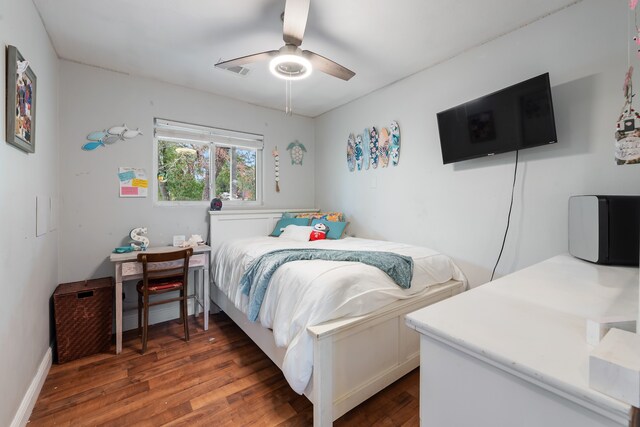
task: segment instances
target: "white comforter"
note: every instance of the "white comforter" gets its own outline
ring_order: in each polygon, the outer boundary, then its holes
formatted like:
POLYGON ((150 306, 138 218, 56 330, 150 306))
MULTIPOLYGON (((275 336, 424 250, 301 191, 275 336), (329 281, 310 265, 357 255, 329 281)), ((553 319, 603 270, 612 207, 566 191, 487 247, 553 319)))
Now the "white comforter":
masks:
POLYGON ((432 285, 446 282, 452 279, 466 282, 465 276, 449 257, 427 248, 398 243, 351 238, 302 242, 270 237, 259 237, 225 242, 214 255, 214 282, 242 312, 246 313, 249 299, 242 294, 239 285, 242 275, 254 259, 265 253, 278 249, 297 248, 315 248, 349 250, 386 251, 413 257, 414 263, 412 283, 410 289, 402 289, 385 273, 375 267, 355 262, 343 262, 319 260, 290 262, 280 267, 273 276, 263 302, 259 319, 262 325, 273 330, 276 345, 287 348, 283 364, 283 372, 288 382, 295 391, 302 394, 309 383, 313 368, 313 345, 311 336, 307 332, 307 327, 342 317, 365 315, 397 300, 410 298, 432 285))

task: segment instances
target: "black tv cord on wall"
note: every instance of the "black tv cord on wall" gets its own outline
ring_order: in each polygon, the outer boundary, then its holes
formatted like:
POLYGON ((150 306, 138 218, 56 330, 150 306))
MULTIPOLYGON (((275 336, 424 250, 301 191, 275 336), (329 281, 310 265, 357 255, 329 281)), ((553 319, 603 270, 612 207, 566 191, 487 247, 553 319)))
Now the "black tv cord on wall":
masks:
POLYGON ((507 221, 501 248, 499 254, 498 258, 496 262, 491 275, 490 282, 493 280, 495 273, 497 267, 500 261, 504 248, 510 224, 510 220, 512 211, 517 174, 518 162, 519 152, 520 151, 516 150, 515 163, 514 173, 512 186, 511 197, 508 215, 507 221))

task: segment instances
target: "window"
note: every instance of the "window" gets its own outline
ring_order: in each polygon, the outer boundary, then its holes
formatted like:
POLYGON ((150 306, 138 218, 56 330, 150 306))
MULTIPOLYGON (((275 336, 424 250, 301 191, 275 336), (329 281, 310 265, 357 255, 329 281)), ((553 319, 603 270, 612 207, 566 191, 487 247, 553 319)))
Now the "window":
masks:
POLYGON ((261 203, 261 164, 263 144, 263 136, 157 119, 155 123, 156 172, 157 180, 157 202, 207 202, 215 196, 233 205, 249 205, 261 203))

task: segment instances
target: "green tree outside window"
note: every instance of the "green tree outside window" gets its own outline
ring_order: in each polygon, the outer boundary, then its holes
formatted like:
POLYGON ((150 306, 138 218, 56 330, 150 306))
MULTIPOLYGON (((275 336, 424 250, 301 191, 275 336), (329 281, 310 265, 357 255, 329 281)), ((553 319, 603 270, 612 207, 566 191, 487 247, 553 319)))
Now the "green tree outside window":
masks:
POLYGON ((186 143, 158 140, 158 201, 207 201, 213 197, 210 193, 210 175, 212 165, 215 171, 214 182, 214 195, 224 200, 256 201, 256 170, 257 150, 217 146, 213 144, 186 143), (211 149, 215 152, 213 165, 211 161, 211 149))

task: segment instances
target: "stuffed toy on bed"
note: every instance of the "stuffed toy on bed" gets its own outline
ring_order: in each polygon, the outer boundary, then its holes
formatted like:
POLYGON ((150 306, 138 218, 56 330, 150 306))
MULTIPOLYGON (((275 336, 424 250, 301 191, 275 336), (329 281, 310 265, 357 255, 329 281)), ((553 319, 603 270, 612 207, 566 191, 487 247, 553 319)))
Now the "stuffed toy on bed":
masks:
POLYGON ((329 230, 329 228, 326 224, 322 223, 318 223, 314 225, 313 230, 310 235, 310 241, 321 240, 327 239, 326 238, 326 236, 329 230))

